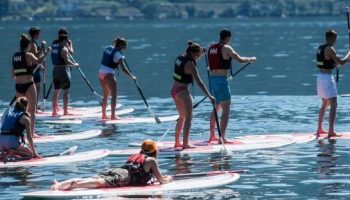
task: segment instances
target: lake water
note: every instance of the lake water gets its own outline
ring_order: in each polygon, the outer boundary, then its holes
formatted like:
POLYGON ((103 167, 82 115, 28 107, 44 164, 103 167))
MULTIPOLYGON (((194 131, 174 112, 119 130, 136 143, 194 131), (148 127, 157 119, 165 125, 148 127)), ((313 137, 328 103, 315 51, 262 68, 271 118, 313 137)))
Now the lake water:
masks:
MULTIPOLYGON (((229 137, 256 134, 310 132, 315 132, 320 101, 316 95, 315 85, 317 70, 314 63, 315 48, 323 41, 324 31, 332 27, 340 34, 336 46, 339 54, 344 55, 348 46, 348 39, 346 29, 346 16, 337 18, 251 19, 142 21, 102 21, 34 22, 0 22, 0 29, 4 39, 0 48, 0 100, 1 110, 5 109, 8 102, 14 94, 14 83, 10 76, 11 58, 18 45, 19 34, 28 30, 30 25, 38 25, 43 29, 42 38, 51 43, 61 26, 67 26, 76 51, 74 56, 97 91, 101 91, 97 77, 102 52, 104 47, 110 43, 115 35, 122 35, 130 41, 125 55, 154 111, 160 115, 176 114, 176 110, 169 93, 172 82, 171 76, 175 57, 185 49, 186 41, 192 39, 206 46, 216 41, 219 30, 225 26, 233 31, 232 47, 243 56, 256 56, 259 60, 243 71, 231 82, 232 98, 232 113, 227 133, 229 137)), ((242 174, 238 181, 225 187, 190 193, 170 194, 161 198, 170 199, 220 199, 237 197, 243 199, 348 199, 350 195, 349 140, 323 140, 302 144, 297 144, 275 149, 236 152, 224 157, 218 154, 208 155, 175 157, 171 156, 158 158, 163 173, 169 174, 199 172, 228 169, 248 169, 250 173, 242 174)), ((87 140, 48 144, 36 144, 41 155, 61 152, 73 145, 79 145, 78 153, 93 148, 122 149, 127 147, 127 143, 148 138, 156 140, 169 128, 173 129, 174 123, 110 126, 97 123, 83 123, 83 125, 51 125, 38 122, 37 129, 41 133, 74 132, 92 129, 103 129, 104 136, 87 140)), ((104 168, 121 165, 125 161, 125 157, 108 157, 101 160, 60 166, 23 168, 0 170, 0 199, 19 199, 18 193, 47 189, 53 179, 62 180, 75 177, 84 177, 93 175, 104 168)), ((150 116, 139 95, 134 84, 121 73, 119 85, 119 103, 136 110, 128 116, 150 116)), ((98 105, 94 97, 77 71, 73 70, 73 84, 71 92, 71 102, 73 106, 89 106, 98 105)), ((210 105, 206 100, 195 111, 191 139, 207 139, 208 135, 210 105)), ((350 122, 348 98, 339 98, 338 115, 336 127, 338 131, 349 131, 350 122)), ((341 77, 338 86, 339 93, 350 93, 347 64, 341 71, 341 77)), ((205 64, 202 59, 199 63, 202 78, 206 83, 205 64)), ((195 102, 200 100, 202 95, 197 86, 194 87, 195 102)), ((172 140, 174 134, 171 130, 164 140, 172 140)), ((48 74, 51 74, 52 66, 48 63, 48 74)), ((235 64, 234 71, 242 65, 235 64)))

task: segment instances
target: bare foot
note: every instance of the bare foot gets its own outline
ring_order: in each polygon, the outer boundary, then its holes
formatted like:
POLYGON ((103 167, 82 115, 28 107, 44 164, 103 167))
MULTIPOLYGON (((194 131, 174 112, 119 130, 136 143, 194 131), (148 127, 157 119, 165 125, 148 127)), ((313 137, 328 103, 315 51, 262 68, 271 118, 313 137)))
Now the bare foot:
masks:
POLYGON ((183 145, 182 149, 183 148, 184 149, 195 148, 195 146, 191 145, 187 144, 189 145, 183 145))
POLYGON ((106 115, 103 115, 102 118, 102 120, 108 120, 110 118, 106 115))
POLYGON ((60 188, 60 183, 56 180, 54 180, 52 186, 51 185, 50 190, 59 190, 60 188))
POLYGON ((209 144, 211 142, 215 142, 219 140, 215 135, 214 136, 210 136, 209 140, 209 144))
POLYGON ((334 131, 332 132, 328 132, 328 138, 335 137, 340 137, 343 135, 338 133, 334 131))
POLYGON ((33 138, 40 138, 41 136, 35 133, 33 134, 33 138))
POLYGON ((74 187, 77 183, 74 179, 73 181, 72 181, 64 186, 62 186, 61 185, 60 190, 65 191, 73 189, 74 187))
POLYGON ((60 115, 56 112, 52 112, 52 116, 57 116, 60 115))
POLYGON ((73 113, 65 112, 64 113, 65 116, 70 116, 75 115, 73 113))
POLYGON ((182 148, 184 146, 180 143, 178 143, 176 142, 174 146, 174 148, 182 148))
POLYGON ((220 140, 219 139, 218 144, 222 144, 222 142, 223 140, 224 144, 233 144, 234 142, 235 141, 230 141, 226 139, 223 139, 222 141, 220 140))
POLYGON ((316 132, 317 135, 326 134, 328 132, 323 130, 324 129, 321 129, 317 130, 317 134, 316 132))
POLYGON ((117 120, 121 119, 117 116, 113 117, 111 117, 111 120, 117 120))

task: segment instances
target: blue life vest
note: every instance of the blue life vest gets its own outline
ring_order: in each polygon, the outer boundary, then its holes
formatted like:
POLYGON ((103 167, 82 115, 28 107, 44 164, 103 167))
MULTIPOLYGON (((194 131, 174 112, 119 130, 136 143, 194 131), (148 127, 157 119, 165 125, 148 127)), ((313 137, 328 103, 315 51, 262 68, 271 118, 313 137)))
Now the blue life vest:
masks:
POLYGON ((148 173, 144 169, 144 164, 147 157, 147 155, 143 154, 134 154, 130 156, 125 164, 122 168, 125 169, 127 169, 131 175, 131 185, 145 185, 150 181, 153 176, 153 173, 151 169, 148 173))
POLYGON ((8 113, 5 117, 4 121, 1 128, 1 135, 13 135, 17 137, 21 137, 23 142, 24 133, 23 133, 25 129, 25 125, 19 122, 21 117, 24 115, 28 116, 28 115, 25 111, 14 109, 8 113))
POLYGON ((112 46, 107 47, 105 50, 104 50, 102 59, 101 64, 103 65, 111 68, 114 69, 118 68, 118 63, 115 63, 113 60, 115 53, 119 51, 121 53, 118 49, 112 46))
POLYGON ((63 48, 64 47, 60 45, 58 41, 59 40, 54 40, 51 47, 52 47, 51 54, 52 64, 55 65, 66 65, 65 61, 61 56, 61 52, 63 48))

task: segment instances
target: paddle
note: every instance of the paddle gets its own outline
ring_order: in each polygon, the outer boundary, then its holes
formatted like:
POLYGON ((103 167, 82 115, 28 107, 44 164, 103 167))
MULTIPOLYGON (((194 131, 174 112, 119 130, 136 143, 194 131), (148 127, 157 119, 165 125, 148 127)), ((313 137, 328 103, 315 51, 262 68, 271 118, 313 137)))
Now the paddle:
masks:
POLYGON ((42 92, 43 96, 42 109, 44 112, 45 110, 46 100, 45 96, 46 98, 45 93, 46 95, 46 63, 44 60, 43 64, 45 69, 45 71, 43 71, 43 94, 42 92))
MULTIPOLYGON (((215 117, 217 128, 220 140, 222 144, 223 149, 224 149, 223 153, 225 153, 226 155, 227 151, 221 134, 220 125, 218 117, 218 115, 215 103, 212 103, 214 115, 215 117)), ((212 86, 210 74, 210 67, 209 69, 207 54, 205 54, 205 59, 207 70, 207 74, 209 82, 209 90, 212 95, 212 86)))
MULTIPOLYGON (((248 63, 243 66, 233 74, 231 72, 230 78, 229 76, 228 80, 232 80, 234 76, 236 76, 238 74, 249 65, 252 63, 250 62, 248 63)), ((192 107, 195 108, 208 97, 206 96, 204 97, 198 102, 192 107)))
MULTIPOLYGON (((45 155, 45 158, 50 157, 54 157, 56 156, 60 157, 64 155, 68 155, 73 154, 77 149, 78 147, 79 146, 75 145, 58 154, 45 155)), ((34 157, 29 156, 31 157, 8 157, 4 160, 4 164, 6 164, 8 162, 16 162, 28 160, 34 157)))
MULTIPOLYGON (((146 99, 145 96, 144 96, 142 91, 138 84, 137 80, 134 80, 134 82, 144 102, 148 110, 154 118, 158 124, 162 122, 161 121, 157 115, 153 112, 148 104, 146 99)), ((124 60, 125 65, 129 72, 133 75, 133 74, 130 68, 125 59, 124 60)))
POLYGON ((230 173, 245 173, 249 171, 250 170, 232 170, 228 171, 217 171, 205 172, 193 173, 185 174, 181 174, 171 175, 174 179, 189 178, 191 177, 206 176, 216 175, 230 173))
MULTIPOLYGON (((102 104, 101 100, 103 97, 101 95, 96 92, 87 78, 80 67, 78 66, 77 68, 80 73, 90 89, 94 94, 97 98, 98 101, 101 106, 102 104)), ((74 59, 72 55, 69 55, 71 59, 74 63, 77 63, 74 59)))

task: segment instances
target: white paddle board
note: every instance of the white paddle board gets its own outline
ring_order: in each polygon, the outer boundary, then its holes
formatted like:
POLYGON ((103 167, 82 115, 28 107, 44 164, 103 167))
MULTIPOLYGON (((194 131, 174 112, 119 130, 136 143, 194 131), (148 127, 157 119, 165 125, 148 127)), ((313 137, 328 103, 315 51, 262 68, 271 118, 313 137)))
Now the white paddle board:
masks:
POLYGON ((41 143, 56 142, 63 141, 76 140, 80 140, 87 139, 98 136, 103 132, 100 130, 88 130, 90 131, 85 131, 71 134, 53 135, 41 135, 40 137, 36 138, 34 138, 34 143, 41 143))
MULTIPOLYGON (((159 152, 159 155, 171 155, 194 154, 217 153, 223 151, 223 146, 217 142, 210 142, 204 141, 192 142, 193 148, 184 149, 180 148, 173 148, 175 142, 171 141, 166 142, 162 142, 158 148, 159 152)), ((295 143, 293 139, 286 137, 278 137, 278 139, 270 140, 254 140, 250 139, 234 140, 230 143, 226 143, 225 146, 227 151, 242 151, 258 149, 262 149, 275 148, 289 145, 295 143)), ((139 154, 140 148, 134 149, 114 150, 110 151, 110 155, 115 156, 125 156, 137 153, 139 154)))
POLYGON ((84 152, 77 153, 70 155, 61 156, 47 157, 27 160, 15 162, 9 162, 5 163, 1 161, 0 162, 0 168, 4 168, 25 167, 37 166, 58 165, 65 165, 69 163, 87 161, 98 159, 105 157, 109 155, 109 150, 103 149, 99 149, 101 150, 96 150, 84 152))
POLYGON ((163 195, 169 193, 175 193, 186 192, 195 190, 199 190, 207 188, 213 188, 222 186, 233 183, 239 179, 239 174, 235 173, 227 173, 212 175, 205 176, 201 177, 190 178, 178 180, 165 184, 156 183, 145 186, 129 186, 113 188, 89 189, 76 189, 68 191, 56 191, 50 190, 25 193, 19 194, 24 197, 39 198, 80 198, 96 196, 114 196, 115 198, 118 196, 158 196, 163 195))
MULTIPOLYGON (((146 118, 123 118, 115 120, 105 120, 104 123, 107 124, 124 124, 141 123, 156 123, 156 120, 152 117, 148 117, 146 118)), ((159 117, 160 121, 163 122, 175 121, 178 119, 178 115, 172 115, 168 116, 165 116, 159 117)))

